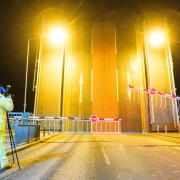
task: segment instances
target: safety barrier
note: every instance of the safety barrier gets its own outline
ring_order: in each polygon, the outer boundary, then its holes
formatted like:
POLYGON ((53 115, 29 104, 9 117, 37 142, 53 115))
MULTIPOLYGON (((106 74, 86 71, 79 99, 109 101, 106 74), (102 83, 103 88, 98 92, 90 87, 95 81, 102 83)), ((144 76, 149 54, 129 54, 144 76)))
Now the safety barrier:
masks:
POLYGON ((27 143, 31 140, 38 140, 40 137, 40 133, 42 133, 45 138, 46 134, 50 135, 56 132, 73 133, 111 133, 115 134, 117 133, 121 133, 121 119, 99 118, 95 120, 90 118, 70 117, 61 117, 39 116, 30 116, 29 113, 16 113, 12 112, 14 113, 9 113, 9 118, 12 128, 16 145, 23 143, 27 143))
POLYGON ((157 89, 153 88, 147 89, 135 86, 129 84, 127 90, 127 100, 135 103, 139 103, 140 104, 142 99, 144 98, 144 99, 143 103, 147 103, 148 107, 149 105, 151 120, 150 124, 157 124, 156 127, 157 132, 158 132, 163 129, 166 133, 168 130, 168 125, 171 126, 171 122, 167 120, 162 119, 162 121, 160 122, 156 121, 156 119, 154 117, 154 113, 162 113, 168 117, 172 117, 172 119, 174 127, 176 129, 180 132, 180 124, 179 120, 180 114, 180 97, 172 93, 173 94, 163 93, 158 91, 157 89))
POLYGON ((98 121, 94 121, 96 122, 91 121, 91 132, 94 133, 114 133, 112 134, 116 133, 114 134, 118 133, 121 133, 121 119, 114 119, 116 120, 107 119, 101 120, 101 119, 98 121))
POLYGON ((43 116, 39 117, 37 116, 35 117, 30 117, 30 119, 39 120, 41 121, 40 125, 40 129, 44 131, 44 135, 48 130, 48 133, 58 131, 68 133, 121 133, 121 119, 107 118, 97 118, 95 121, 90 118, 70 117, 53 117, 43 116))
POLYGON ((153 97, 154 106, 158 108, 166 109, 166 110, 178 112, 180 115, 180 97, 175 95, 164 93, 160 92, 154 88, 147 89, 139 87, 133 86, 129 84, 127 92, 127 98, 128 100, 132 99, 135 102, 140 102, 140 99, 141 93, 149 94, 152 99, 153 97), (173 107, 175 106, 174 104, 175 102, 177 107, 173 107), (133 90, 135 91, 130 91, 133 90))
POLYGON ((40 121, 31 119, 28 118, 29 114, 30 113, 23 113, 12 112, 8 113, 9 118, 13 133, 14 138, 15 140, 15 144, 17 145, 22 143, 26 143, 30 141, 31 140, 38 140, 40 137, 40 121))
POLYGON ((54 134, 56 132, 63 132, 63 126, 64 122, 68 120, 68 118, 66 117, 56 117, 44 116, 38 117, 40 116, 32 116, 28 118, 32 120, 37 120, 41 122, 40 125, 40 131, 43 132, 43 135, 45 138, 46 134, 51 135, 49 134, 54 134))

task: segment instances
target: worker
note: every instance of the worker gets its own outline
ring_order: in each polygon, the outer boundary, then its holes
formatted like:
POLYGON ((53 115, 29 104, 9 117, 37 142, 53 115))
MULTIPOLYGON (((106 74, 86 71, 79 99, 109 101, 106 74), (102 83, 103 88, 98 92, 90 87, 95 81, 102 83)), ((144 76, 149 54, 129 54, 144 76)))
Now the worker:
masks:
POLYGON ((0 88, 0 166, 1 170, 4 169, 10 169, 12 166, 9 162, 6 155, 5 146, 5 138, 6 122, 7 118, 6 116, 6 112, 8 111, 12 111, 14 107, 13 102, 11 96, 9 96, 5 97, 5 90, 1 85, 0 88))

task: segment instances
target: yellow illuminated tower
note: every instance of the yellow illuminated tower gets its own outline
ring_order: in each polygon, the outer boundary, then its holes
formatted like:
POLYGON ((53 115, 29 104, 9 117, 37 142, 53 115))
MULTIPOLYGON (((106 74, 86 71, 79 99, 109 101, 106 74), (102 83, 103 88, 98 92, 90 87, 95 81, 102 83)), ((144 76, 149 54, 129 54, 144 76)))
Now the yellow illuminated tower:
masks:
MULTIPOLYGON (((155 88, 159 92, 166 94, 174 95, 176 94, 175 89, 173 70, 173 65, 171 52, 168 34, 168 32, 165 25, 164 28, 158 28, 146 27, 143 33, 137 35, 137 39, 138 59, 140 67, 139 86, 148 89, 155 88)), ((140 103, 141 107, 142 127, 142 132, 155 131, 159 130, 164 131, 166 127, 170 131, 174 131, 178 129, 179 124, 177 106, 176 101, 171 98, 156 96, 158 95, 143 95, 141 92, 141 99, 140 103)))
MULTIPOLYGON (((177 129, 177 111, 170 111, 160 108, 160 100, 156 101, 154 97, 141 94, 137 99, 133 98, 133 94, 128 94, 129 98, 127 98, 128 84, 144 88, 155 88, 159 91, 170 94, 175 93, 175 91, 171 53, 168 39, 164 40, 162 35, 158 35, 156 30, 155 37, 156 42, 160 38, 162 45, 158 47, 153 46, 152 42, 154 37, 150 37, 150 27, 147 32, 136 33, 134 26, 128 27, 132 33, 125 31, 122 34, 122 29, 118 26, 111 22, 104 21, 102 22, 96 22, 92 24, 83 23, 77 27, 71 27, 70 37, 66 43, 58 43, 60 39, 56 33, 54 40, 54 44, 50 43, 48 38, 42 38, 40 49, 35 105, 35 115, 50 116, 90 117, 92 115, 96 115, 101 118, 122 118, 122 131, 143 132, 155 131, 158 124, 163 131, 166 124, 169 130, 173 131, 177 129)), ((169 106, 176 108, 175 102, 169 101, 169 106)))
POLYGON ((114 24, 109 22, 105 22, 101 23, 95 23, 93 27, 92 35, 93 49, 92 69, 93 73, 92 86, 92 114, 96 115, 103 118, 105 117, 114 118, 118 118, 119 116, 118 103, 117 91, 118 91, 117 85, 118 86, 116 78, 117 78, 116 73, 117 64, 116 61, 116 42, 115 31, 116 29, 114 24))

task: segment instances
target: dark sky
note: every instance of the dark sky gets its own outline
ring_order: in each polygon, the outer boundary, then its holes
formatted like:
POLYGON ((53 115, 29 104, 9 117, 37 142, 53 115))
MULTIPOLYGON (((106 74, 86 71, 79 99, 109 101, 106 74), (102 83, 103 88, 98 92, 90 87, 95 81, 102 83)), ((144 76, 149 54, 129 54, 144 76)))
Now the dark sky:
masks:
MULTIPOLYGON (((0 63, 0 81, 3 85, 10 84, 13 86, 12 91, 15 96, 14 98, 15 104, 15 111, 22 111, 23 109, 24 90, 26 57, 27 45, 27 39, 34 37, 39 33, 39 23, 42 18, 42 14, 47 14, 53 11, 59 14, 63 15, 63 20, 64 20, 71 24, 86 21, 92 22, 97 20, 110 19, 115 21, 123 19, 125 21, 131 19, 132 21, 136 21, 136 19, 143 19, 147 17, 155 18, 156 17, 166 18, 172 32, 172 44, 171 42, 174 64, 174 72, 176 85, 178 94, 180 95, 180 80, 179 76, 180 62, 180 1, 176 0, 136 0, 78 0, 24 0, 5 0, 0 2, 0 63)), ((33 98, 33 93, 31 93, 32 84, 30 82, 28 91, 29 95, 28 104, 29 111, 32 111, 32 102, 30 98, 33 98)), ((36 44, 32 44, 31 57, 35 57, 36 44)), ((33 69, 33 58, 31 58, 30 65, 30 69, 33 69)), ((34 71, 30 71, 31 74, 34 71)), ((31 77, 30 81, 32 81, 31 77)))

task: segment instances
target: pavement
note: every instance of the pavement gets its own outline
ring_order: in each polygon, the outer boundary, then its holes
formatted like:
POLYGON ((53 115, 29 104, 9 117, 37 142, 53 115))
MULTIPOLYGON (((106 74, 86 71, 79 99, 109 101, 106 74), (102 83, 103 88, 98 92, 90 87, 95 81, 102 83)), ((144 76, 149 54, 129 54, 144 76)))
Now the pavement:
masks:
POLYGON ((48 179, 59 180, 131 180, 157 180, 161 179, 166 180, 180 180, 180 134, 176 133, 169 133, 165 134, 120 134, 116 135, 100 134, 61 134, 42 141, 34 145, 19 152, 18 154, 21 166, 21 171, 18 170, 17 164, 14 165, 12 169, 6 171, 0 174, 0 179, 19 180, 44 180, 48 179))
MULTIPOLYGON (((34 139, 29 141, 29 143, 26 142, 21 144, 18 144, 16 147, 17 152, 21 151, 37 144, 42 141, 47 140, 62 133, 63 132, 60 132, 46 131, 44 135, 44 133, 42 130, 40 133, 40 139, 38 140, 34 139)), ((9 139, 9 135, 7 138, 6 136, 6 149, 7 153, 5 154, 10 155, 11 155, 11 147, 9 139)))

